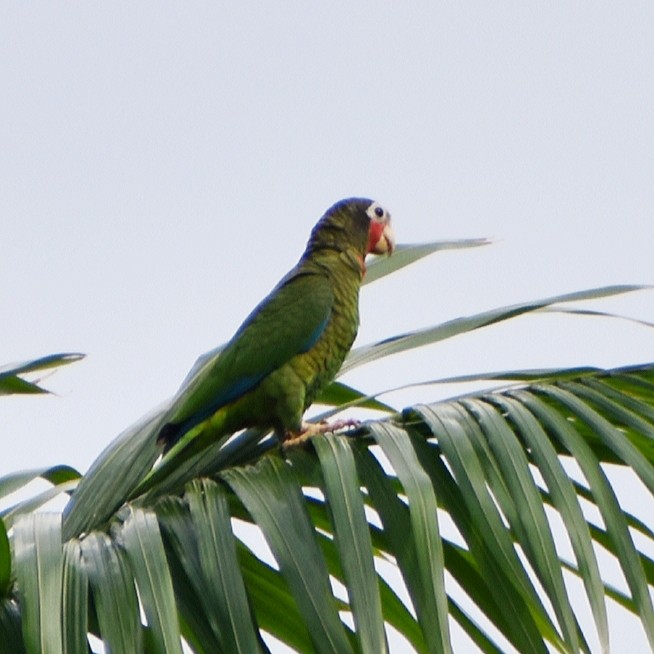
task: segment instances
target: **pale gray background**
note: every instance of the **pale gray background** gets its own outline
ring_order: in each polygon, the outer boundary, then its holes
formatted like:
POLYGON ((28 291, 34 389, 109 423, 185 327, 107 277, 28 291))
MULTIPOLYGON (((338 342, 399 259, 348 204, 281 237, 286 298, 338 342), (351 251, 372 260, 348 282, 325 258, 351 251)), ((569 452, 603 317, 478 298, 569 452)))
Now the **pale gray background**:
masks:
MULTIPOLYGON (((399 242, 485 236, 497 239, 492 247, 439 255, 364 290, 359 343, 505 304, 604 284, 654 281, 652 257, 654 189, 654 3, 403 3, 378 1, 314 3, 113 2, 109 3, 1 3, 0 13, 0 363, 69 350, 89 353, 87 360, 55 374, 45 382, 58 396, 1 399, 1 472, 65 462, 83 470, 118 432, 173 393, 197 355, 228 339, 243 317, 300 255, 312 224, 333 201, 353 194, 376 198, 392 211, 399 242)), ((410 355, 382 361, 343 379, 369 392, 410 381, 495 369, 583 364, 611 366, 652 360, 653 331, 618 321, 542 316, 525 318, 410 355)), ((592 305, 654 321, 653 294, 648 292, 592 305)), ((615 651, 647 651, 643 635, 633 621, 613 618, 615 651)), ((389 397, 399 406, 418 399, 435 399, 461 390, 445 387, 389 397)), ((628 490, 629 507, 642 505, 642 488, 628 490)), ((460 652, 470 648, 457 634, 460 652)))

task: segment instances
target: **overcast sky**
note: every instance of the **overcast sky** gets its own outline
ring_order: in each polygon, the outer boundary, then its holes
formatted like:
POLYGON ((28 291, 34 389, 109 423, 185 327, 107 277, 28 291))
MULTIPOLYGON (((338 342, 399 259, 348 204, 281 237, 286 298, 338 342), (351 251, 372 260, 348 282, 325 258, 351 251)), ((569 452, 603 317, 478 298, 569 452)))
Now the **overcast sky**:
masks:
MULTIPOLYGON (((83 471, 113 436, 172 394, 198 355, 228 339, 248 312, 300 256, 312 225, 335 200, 353 195, 375 198, 391 210, 398 242, 491 236, 493 246, 438 255, 363 290, 359 344, 501 305, 605 284, 654 282, 654 3, 445 3, 427 2, 233 3, 155 2, 0 4, 0 364, 63 351, 85 352, 88 359, 54 374, 45 383, 57 396, 2 399, 0 406, 3 444, 0 474, 23 468, 67 462, 83 471)), ((625 322, 548 315, 520 319, 413 354, 385 360, 343 378, 369 393, 410 381, 490 370, 567 365, 615 366, 652 360, 653 331, 625 322)), ((654 321, 654 292, 594 303, 596 307, 654 321)), ((629 623, 615 636, 619 651, 645 651, 643 634, 629 623)), ((450 386, 388 398, 397 405, 442 397, 458 391, 450 386)))

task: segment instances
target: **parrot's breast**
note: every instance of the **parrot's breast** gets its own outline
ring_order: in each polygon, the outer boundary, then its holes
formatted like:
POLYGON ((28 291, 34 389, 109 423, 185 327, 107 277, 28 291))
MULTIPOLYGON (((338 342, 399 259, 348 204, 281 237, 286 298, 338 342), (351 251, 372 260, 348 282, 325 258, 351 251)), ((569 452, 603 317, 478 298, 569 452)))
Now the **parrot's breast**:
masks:
POLYGON ((357 335, 359 323, 358 301, 361 282, 361 270, 354 271, 348 266, 343 266, 342 269, 337 269, 333 275, 332 283, 334 292, 334 301, 331 315, 321 336, 310 350, 294 357, 288 364, 305 382, 304 411, 316 397, 336 376, 357 335))

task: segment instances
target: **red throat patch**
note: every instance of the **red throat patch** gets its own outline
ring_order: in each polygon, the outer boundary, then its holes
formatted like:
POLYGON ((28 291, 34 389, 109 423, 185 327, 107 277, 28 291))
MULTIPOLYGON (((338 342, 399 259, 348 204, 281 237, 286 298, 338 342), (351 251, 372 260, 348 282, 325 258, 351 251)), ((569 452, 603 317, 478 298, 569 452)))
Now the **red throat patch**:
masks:
POLYGON ((367 251, 369 253, 373 252, 374 248, 382 236, 385 226, 385 224, 371 219, 369 230, 369 238, 368 242, 367 251))

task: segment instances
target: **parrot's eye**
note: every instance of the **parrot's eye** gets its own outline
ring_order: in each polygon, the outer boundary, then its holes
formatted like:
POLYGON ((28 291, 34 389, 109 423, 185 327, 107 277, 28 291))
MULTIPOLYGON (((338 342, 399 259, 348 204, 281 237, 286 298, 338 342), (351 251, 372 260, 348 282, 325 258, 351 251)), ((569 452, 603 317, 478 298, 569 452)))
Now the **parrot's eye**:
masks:
POLYGON ((386 222, 390 219, 390 215, 380 204, 376 202, 372 202, 368 207, 366 211, 367 216, 372 220, 376 222, 386 222))

